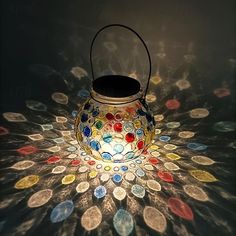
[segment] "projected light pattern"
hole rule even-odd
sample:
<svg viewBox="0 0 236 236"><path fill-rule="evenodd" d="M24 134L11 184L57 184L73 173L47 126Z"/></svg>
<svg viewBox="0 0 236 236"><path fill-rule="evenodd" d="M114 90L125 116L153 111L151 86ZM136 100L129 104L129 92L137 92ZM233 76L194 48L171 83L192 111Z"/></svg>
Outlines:
<svg viewBox="0 0 236 236"><path fill-rule="evenodd" d="M203 236L206 231L200 227L203 220L213 232L217 228L222 235L232 235L233 227L221 216L222 211L233 217L234 213L227 206L227 202L235 198L224 188L224 178L228 174L221 165L225 161L222 152L218 154L214 149L222 140L217 138L218 133L228 134L236 130L236 123L232 121L216 121L212 123L203 121L211 117L211 110L205 105L193 105L181 99L181 93L188 90L191 86L190 82L185 79L175 84L167 82L163 88L164 92L167 87L174 86L179 89L178 96L174 97L159 94L154 91L164 80L159 75L153 77L151 81L151 91L147 96L147 101L153 110L156 123L153 137L146 136L146 130L141 130L141 122L147 128L150 124L146 118L138 117L139 105L131 111L102 109L87 103L82 107L80 119L76 124L81 130L80 144L78 144L74 128L74 121L78 114L76 105L81 106L88 97L88 92L84 87L75 95L66 94L59 92L53 93L51 97L55 104L48 105L34 100L26 101L27 112L6 112L2 114L4 119L0 128L0 134L2 141L2 155L1 164L3 174L1 178L3 197L0 206L2 213L1 222L2 234L12 235L35 234L47 235L56 233L60 235L80 235L93 232L97 235L155 235L159 233L166 235L170 235L174 232L179 235L196 235L197 231ZM112 146L110 155L100 151L103 142L109 144L111 139L117 139L116 143ZM84 69L72 68L71 73L81 80L88 75ZM81 141L86 141L97 154L86 152ZM207 125L215 135L210 137L201 132ZM234 150L236 146L233 139L228 138L228 150ZM224 95L219 96L222 91L218 90L214 93L218 99L231 94L223 90ZM126 154L132 150L139 153L126 158ZM132 114L132 124L128 123L124 118ZM118 162L113 161L118 152L120 157ZM134 143L134 147L127 147L130 143ZM112 133L102 132L104 128ZM121 143L118 139L123 134ZM94 114L89 118L88 113Z"/></svg>

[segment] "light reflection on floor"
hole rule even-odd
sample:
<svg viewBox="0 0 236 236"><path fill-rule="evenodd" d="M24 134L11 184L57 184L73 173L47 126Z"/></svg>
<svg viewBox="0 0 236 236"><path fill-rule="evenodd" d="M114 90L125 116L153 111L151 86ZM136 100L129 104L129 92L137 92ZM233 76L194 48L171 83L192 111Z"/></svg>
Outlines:
<svg viewBox="0 0 236 236"><path fill-rule="evenodd" d="M78 108L89 95L88 91L83 87L76 96L55 91L50 98L55 102L46 104L33 100L26 101L27 110L20 112L3 112L4 123L0 128L0 133L2 141L2 152L1 169L3 174L0 179L3 199L0 205L4 218L1 217L0 227L3 234L10 235L19 235L39 233L43 235L83 235L91 230L95 235L113 235L117 233L121 235L154 235L158 232L167 235L173 234L180 235L205 235L208 229L214 228L221 235L233 235L234 228L228 220L235 214L230 208L230 204L223 206L223 202L235 200L234 196L224 189L224 176L229 174L220 166L224 159L215 158L214 150L218 133L226 133L236 131L236 123L232 121L218 121L212 124L203 120L211 116L211 108L204 105L200 106L191 101L191 96L186 100L181 100L181 93L191 88L191 83L186 78L178 80L173 86L178 90L178 96L167 99L166 96L161 97L154 89L158 86L162 86L162 79L158 74L151 78L151 88L146 100L153 110L156 123L155 138L146 151L138 158L129 162L111 164L94 159L81 150L76 141L73 127ZM212 92L218 100L231 95L229 88L217 88ZM82 67L72 68L71 73L80 79L88 75ZM201 132L208 125L214 131L213 140ZM228 149L235 149L235 141L228 138ZM209 227L206 231L200 229L202 222Z"/></svg>

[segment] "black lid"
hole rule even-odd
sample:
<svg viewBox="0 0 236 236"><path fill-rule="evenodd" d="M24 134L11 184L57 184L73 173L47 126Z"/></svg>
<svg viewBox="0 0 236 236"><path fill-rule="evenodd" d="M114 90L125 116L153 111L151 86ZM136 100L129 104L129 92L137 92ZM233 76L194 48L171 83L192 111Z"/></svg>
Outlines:
<svg viewBox="0 0 236 236"><path fill-rule="evenodd" d="M122 97L126 97L137 94L140 90L140 85L139 81L127 76L115 75L106 75L108 76L103 76L98 78L93 81L93 90L98 93L104 96L111 97L121 98Z"/></svg>

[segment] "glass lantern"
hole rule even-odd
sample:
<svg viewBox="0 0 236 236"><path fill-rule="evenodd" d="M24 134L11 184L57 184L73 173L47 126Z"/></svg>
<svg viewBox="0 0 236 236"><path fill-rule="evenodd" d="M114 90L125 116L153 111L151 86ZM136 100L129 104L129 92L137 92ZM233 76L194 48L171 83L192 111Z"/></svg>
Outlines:
<svg viewBox="0 0 236 236"><path fill-rule="evenodd" d="M83 150L88 154L99 160L107 162L121 163L129 161L134 159L141 155L142 153L152 141L154 133L154 120L145 100L151 73L151 59L146 45L140 36L133 30L126 26L118 24L112 24L104 27L97 32L92 41L90 52L90 59L93 81L90 93L91 97L82 105L78 113L75 123L75 131L78 142ZM142 90L140 83L137 79L122 75L104 75L95 79L94 76L92 54L93 45L96 38L99 33L109 27L122 27L131 31L140 39L146 50L149 61L149 74L146 85L145 91Z"/></svg>

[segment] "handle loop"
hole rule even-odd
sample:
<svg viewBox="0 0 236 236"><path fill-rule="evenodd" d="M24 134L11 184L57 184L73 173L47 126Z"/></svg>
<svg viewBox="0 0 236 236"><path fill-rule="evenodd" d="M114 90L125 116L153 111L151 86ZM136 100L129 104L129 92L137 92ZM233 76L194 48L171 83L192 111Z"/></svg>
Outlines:
<svg viewBox="0 0 236 236"><path fill-rule="evenodd" d="M149 65L149 72L146 87L144 95L144 99L145 99L149 85L151 74L151 59L150 54L146 45L144 41L138 33L131 28L127 26L120 24L110 24L103 27L99 30L98 30L93 39L90 48L90 62L91 66L92 78L93 82L95 80L94 75L93 65L92 54L93 46L96 39L99 34L104 30L111 27L121 27L131 31L132 32L139 38L143 45L146 51L148 57Z"/></svg>

